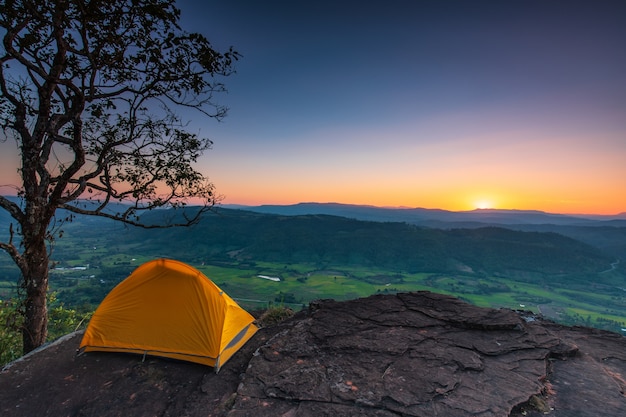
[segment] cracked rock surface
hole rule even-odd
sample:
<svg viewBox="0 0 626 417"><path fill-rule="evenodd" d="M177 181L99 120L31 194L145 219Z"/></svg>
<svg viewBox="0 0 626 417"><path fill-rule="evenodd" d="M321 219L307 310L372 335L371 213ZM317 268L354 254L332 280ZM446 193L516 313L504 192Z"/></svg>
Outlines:
<svg viewBox="0 0 626 417"><path fill-rule="evenodd" d="M618 334L587 328L562 326L524 312L476 307L449 296L424 291L371 297L341 302L326 300L317 301L285 322L262 329L217 373L202 365L131 355L92 352L78 357L74 355L82 334L74 334L16 362L0 372L0 416L112 416L319 417L500 416L623 417L626 409L626 338Z"/></svg>
<svg viewBox="0 0 626 417"><path fill-rule="evenodd" d="M507 416L511 415L606 416L623 416L626 405L624 377L626 373L626 339L620 335L583 328L570 328L541 321L534 317L509 310L486 309L469 305L451 297L425 292L382 295L347 302L320 301L311 305L309 313L261 346L251 360L229 417L257 416Z"/></svg>

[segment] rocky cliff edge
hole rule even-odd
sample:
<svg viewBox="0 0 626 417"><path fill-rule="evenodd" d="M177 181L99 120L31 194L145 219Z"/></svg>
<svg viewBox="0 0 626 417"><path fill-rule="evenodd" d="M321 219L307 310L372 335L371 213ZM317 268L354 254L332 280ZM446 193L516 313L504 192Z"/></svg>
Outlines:
<svg viewBox="0 0 626 417"><path fill-rule="evenodd" d="M279 324L263 328L216 374L209 368L196 364L132 355L93 352L76 356L81 334L71 334L5 367L0 374L0 416L174 416L259 417L352 416L367 417L448 416L541 416L578 417L589 416L622 417L626 408L626 338L618 334L587 328L562 326L535 316L528 312L475 307L449 296L427 292L415 292L371 297L342 302L322 300L311 303L308 309Z"/></svg>

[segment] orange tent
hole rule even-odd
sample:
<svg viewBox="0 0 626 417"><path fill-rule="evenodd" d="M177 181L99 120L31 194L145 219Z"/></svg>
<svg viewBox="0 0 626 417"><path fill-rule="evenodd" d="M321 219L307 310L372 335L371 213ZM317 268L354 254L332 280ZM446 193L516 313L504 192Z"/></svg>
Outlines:
<svg viewBox="0 0 626 417"><path fill-rule="evenodd" d="M258 329L253 322L254 318L197 269L178 261L166 259L157 259L141 265L128 277L114 288L105 298L95 312L86 330L80 345L80 352L99 351L127 352L179 359L213 366L217 372L221 366L255 334Z"/></svg>

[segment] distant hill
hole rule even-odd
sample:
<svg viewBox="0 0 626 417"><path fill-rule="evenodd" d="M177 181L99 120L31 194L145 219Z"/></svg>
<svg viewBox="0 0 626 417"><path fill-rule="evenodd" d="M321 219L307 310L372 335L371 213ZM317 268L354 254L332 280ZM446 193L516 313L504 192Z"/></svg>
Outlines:
<svg viewBox="0 0 626 417"><path fill-rule="evenodd" d="M290 206L263 206L240 209L218 207L213 214L208 214L194 227L149 230L125 226L107 219L85 216L64 225L65 240L74 236L99 235L104 242L112 239L132 246L149 256L166 256L193 263L211 259L231 260L232 252L252 260L290 263L305 262L332 264L357 265L409 272L446 272L471 271L477 274L512 274L522 271L543 275L560 275L569 279L588 279L588 275L607 270L616 258L626 260L626 220L614 219L601 220L531 211L503 210L477 210L468 212L422 209L395 209L337 204L302 203ZM179 214L170 210L156 210L142 215L149 222L174 221ZM62 258L66 248L58 244L54 256ZM197 210L191 206L185 210Z"/></svg>
<svg viewBox="0 0 626 417"><path fill-rule="evenodd" d="M370 291L394 291L394 286L418 280L417 285L460 294L473 302L488 293L491 305L527 304L535 306L553 303L541 311L549 316L573 323L592 323L595 316L583 317L562 309L584 304L592 314L605 314L594 321L602 328L620 329L626 300L623 294L626 282L626 228L613 225L614 221L585 220L597 226L540 224L494 224L473 222L471 227L458 227L461 223L450 222L439 228L392 220L384 221L363 220L327 214L280 215L219 207L204 216L198 224L188 228L145 229L127 226L105 218L77 216L72 222L62 224L63 237L54 243L53 260L63 267L88 265L95 270L88 273L58 273L53 280L60 290L58 298L69 305L86 305L98 303L110 288L129 274L139 262L159 257L174 258L194 265L229 269L219 283L231 280L248 298L256 295L245 280L267 268L284 272L292 279L289 284L302 285L302 292L308 291L308 278L318 271L347 271L350 281L362 287L385 285ZM17 282L18 270L8 256L0 254L0 276L4 278L5 292L11 289L10 283ZM142 215L148 223L174 222L185 212L156 210ZM258 299L265 300L283 300L285 289L276 287ZM357 292L338 289L331 296L356 296ZM289 287L290 302L300 303L297 291ZM189 207L184 210L193 211L198 207Z"/></svg>
<svg viewBox="0 0 626 417"><path fill-rule="evenodd" d="M455 212L437 209L411 208L390 208L332 203L301 203L292 205L232 206L225 205L224 208L234 208L261 213L267 213L285 215L309 215L322 214L340 216L353 219L383 222L402 222L437 229L469 229L489 226L502 227L513 230L558 233L592 245L618 258L626 259L626 212L615 215L569 215L555 214L532 210L513 210L485 209Z"/></svg>
<svg viewBox="0 0 626 417"><path fill-rule="evenodd" d="M397 222L366 221L328 215L273 215L241 210L218 209L214 215L208 215L197 225L189 229L141 230L133 229L123 233L125 244L142 242L142 250L158 253L164 251L164 244L171 256L193 263L208 259L230 259L235 250L239 256L255 260L287 263L312 262L383 268L393 271L458 272L459 268L485 274L510 273L514 271L528 271L539 274L566 274L580 276L605 270L616 258L591 245L553 232L521 231L492 226L470 229L435 229ZM159 216L163 213L153 212L146 216Z"/></svg>
<svg viewBox="0 0 626 417"><path fill-rule="evenodd" d="M431 225L452 223L511 224L541 224L564 225L598 225L598 222L613 221L618 225L626 226L626 212L612 216L592 215L571 215L555 214L534 210L479 209L468 211L451 211L439 209L411 208L392 208L334 203L299 203L292 205L266 205L256 206L224 205L224 208L231 208L264 213L287 215L324 214L352 218L360 220L383 221L396 221L424 225Z"/></svg>

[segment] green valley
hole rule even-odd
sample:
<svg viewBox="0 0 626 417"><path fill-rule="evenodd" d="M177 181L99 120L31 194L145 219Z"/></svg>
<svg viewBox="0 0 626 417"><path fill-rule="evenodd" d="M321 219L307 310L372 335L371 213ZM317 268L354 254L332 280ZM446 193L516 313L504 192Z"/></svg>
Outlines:
<svg viewBox="0 0 626 417"><path fill-rule="evenodd" d="M93 310L108 292L143 262L160 257L178 259L199 269L248 310L256 310L281 303L298 310L313 300L327 298L345 300L380 293L426 290L450 294L480 306L528 310L562 323L592 326L619 332L626 327L626 272L623 264L598 248L553 232L523 232L493 226L470 229L434 229L396 222L361 221L331 215L309 215L285 216L220 208L192 228L146 229L132 228L98 218L82 218L62 225L63 237L55 241L52 256L55 262L51 275L51 290L56 292L57 301L82 311ZM0 254L0 297L9 298L16 291L17 271L6 254ZM150 216L166 216L170 213L152 212Z"/></svg>

